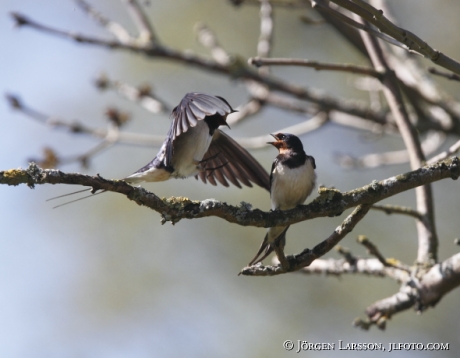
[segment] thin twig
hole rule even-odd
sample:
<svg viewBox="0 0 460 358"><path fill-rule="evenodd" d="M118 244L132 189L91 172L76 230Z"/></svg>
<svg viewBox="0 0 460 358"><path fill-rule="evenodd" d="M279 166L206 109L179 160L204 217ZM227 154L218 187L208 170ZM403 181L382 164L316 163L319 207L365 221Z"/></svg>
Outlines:
<svg viewBox="0 0 460 358"><path fill-rule="evenodd" d="M392 165L406 163L409 161L409 154L407 150L400 150L398 151L391 151L383 153L375 153L367 154L361 157L356 158L350 155L344 154L339 154L335 157L338 164L347 169L354 168L374 168L386 165ZM445 143L446 136L444 133L432 131L427 136L421 144L424 154L428 155L436 151L441 145Z"/></svg>
<svg viewBox="0 0 460 358"><path fill-rule="evenodd" d="M81 121L74 121L70 122L56 117L49 116L27 106L16 96L7 93L6 97L14 109L18 110L28 117L55 128L63 128L74 134L83 134L92 136L98 138L106 138L109 134L107 129L86 127ZM117 143L121 144L138 146L157 147L161 146L164 140L164 136L139 134L137 133L119 132L117 135Z"/></svg>
<svg viewBox="0 0 460 358"><path fill-rule="evenodd" d="M250 276L271 276L296 271L311 264L316 259L322 256L328 252L342 240L356 225L366 215L370 208L371 206L366 204L357 206L353 212L339 225L329 237L315 246L312 250L306 249L299 254L286 256L286 259L288 263L287 267L282 265L270 266L257 265L246 267L241 270L240 274Z"/></svg>
<svg viewBox="0 0 460 358"><path fill-rule="evenodd" d="M346 274L358 274L381 277L388 277L393 279L400 283L407 281L409 277L406 271L384 266L378 259L372 258L356 258L353 264L345 259L335 260L337 259L328 258L330 259L318 259L312 262L309 266L302 269L301 272L304 274L314 274L323 275L340 276Z"/></svg>
<svg viewBox="0 0 460 358"><path fill-rule="evenodd" d="M145 46L155 46L159 44L159 40L154 30L152 25L141 6L137 0L123 0L127 7L129 12L139 31L139 42Z"/></svg>
<svg viewBox="0 0 460 358"><path fill-rule="evenodd" d="M385 71L386 75L382 82L384 89L384 94L397 124L408 152L412 170L422 166L425 160L417 133L408 116L394 73L389 67L385 59L383 49L374 37L365 32L361 32L362 38L374 66L378 70ZM425 185L416 189L417 210L423 215L423 220L417 220L418 242L418 252L417 259L420 264L427 264L437 260L437 251L438 243L434 219L434 206L431 189L431 185ZM361 21L356 15L357 21Z"/></svg>
<svg viewBox="0 0 460 358"><path fill-rule="evenodd" d="M460 254L458 253L443 261L435 265L419 280L414 278L410 279L407 283L402 285L399 292L387 298L377 301L366 309L367 320L358 320L357 324L363 328L368 329L370 325L377 324L382 330L384 326L379 326L378 323L381 319L386 320L390 318L395 314L413 307L419 312L436 305L446 294L460 285Z"/></svg>
<svg viewBox="0 0 460 358"><path fill-rule="evenodd" d="M262 101L252 97L249 101L244 104L237 107L237 112L233 113L227 120L228 125L232 128L241 121L246 118L254 115L260 112L262 108ZM238 141L246 142L244 141L247 140L247 144L250 140L250 138L245 139L241 137Z"/></svg>
<svg viewBox="0 0 460 358"><path fill-rule="evenodd" d="M422 219L422 214L415 210L409 207L398 206L394 205L379 205L375 204L370 208L373 210L382 211L389 215L392 214L398 214L407 215L418 219Z"/></svg>
<svg viewBox="0 0 460 358"><path fill-rule="evenodd" d="M313 8L318 7L336 17L346 24L358 29L363 30L391 44L398 47L402 48L406 50L411 50L407 46L402 43L383 33L379 32L368 26L366 26L352 19L338 11L328 6L329 1L321 0L312 0Z"/></svg>
<svg viewBox="0 0 460 358"><path fill-rule="evenodd" d="M271 66L275 65L280 66L298 66L309 67L313 68L318 71L323 70L339 71L357 74L370 76L378 78L382 75L373 69L368 67L348 64L342 64L326 63L315 61L308 60L304 59L286 58L274 58L252 57L254 58L249 58L248 63L257 67L264 66Z"/></svg>
<svg viewBox="0 0 460 358"><path fill-rule="evenodd" d="M293 8L293 9L300 8L308 8L308 4L303 0L271 0L271 4L274 6L278 7ZM243 4L243 3L248 5L259 6L260 4L260 0L228 0L232 3L237 6L239 6Z"/></svg>
<svg viewBox="0 0 460 358"><path fill-rule="evenodd" d="M120 24L111 20L104 15L98 11L92 6L83 0L74 0L80 8L84 11L97 22L104 27L110 32L122 43L129 43L133 41L133 39L127 30Z"/></svg>
<svg viewBox="0 0 460 358"><path fill-rule="evenodd" d="M158 98L152 91L151 87L146 85L138 87L137 88L133 86L118 80L110 80L105 74L101 74L95 81L95 85L102 90L111 89L115 90L118 94L132 102L139 104L151 113L163 113L171 111L169 107L165 101Z"/></svg>
<svg viewBox="0 0 460 358"><path fill-rule="evenodd" d="M214 32L208 27L203 23L200 22L195 25L194 29L197 34L198 41L205 47L209 49L214 59L219 63L223 65L227 65L231 62L230 60L230 56L224 49L220 44Z"/></svg>
<svg viewBox="0 0 460 358"><path fill-rule="evenodd" d="M346 261L351 265L353 266L356 265L358 258L352 254L352 252L348 249L339 245L336 245L335 249L339 254L343 256Z"/></svg>
<svg viewBox="0 0 460 358"><path fill-rule="evenodd" d="M50 126L58 128L65 128L71 133L86 134L98 138L106 138L109 134L107 129L91 128L77 121L70 122L57 118L48 116L28 107L22 103L17 96L8 94L7 99L13 107L33 119ZM139 133L132 133L121 131L117 133L116 143L120 144L150 147L158 147L162 145L164 140L164 136L158 135L150 135ZM301 123L276 130L275 133L282 132L292 133L299 136L315 130L322 126L328 121L327 113L321 112L315 116ZM260 149L268 146L267 142L272 140L272 136L268 135L249 137L233 137L239 144L248 149ZM260 107L258 100L251 100L238 112L229 117L228 123L232 126L242 119L259 111ZM128 88L131 92L136 89ZM111 144L116 144L112 140ZM117 87L113 83L112 86ZM122 94L127 96L127 93ZM70 161L63 161L67 163Z"/></svg>
<svg viewBox="0 0 460 358"><path fill-rule="evenodd" d="M460 81L460 76L456 74L437 70L436 68L430 67L429 69L428 67L428 72L435 75L446 78L450 80Z"/></svg>
<svg viewBox="0 0 460 358"><path fill-rule="evenodd" d="M272 7L269 0L260 0L260 33L257 46L257 55L260 57L269 57L271 51L273 39L274 24L273 18ZM267 66L264 68L259 68L259 73L264 74L269 74L270 70Z"/></svg>
<svg viewBox="0 0 460 358"><path fill-rule="evenodd" d="M436 162L444 159L453 155L459 151L460 149L460 140L454 144L447 150L433 157L427 161L428 164L432 164Z"/></svg>
<svg viewBox="0 0 460 358"><path fill-rule="evenodd" d="M410 267L399 262L399 261L392 259L386 259L380 252L376 245L371 242L366 236L362 235L357 237L357 242L361 244L367 248L369 254L374 256L386 267L392 267L401 270L405 271L409 274L411 271Z"/></svg>
<svg viewBox="0 0 460 358"><path fill-rule="evenodd" d="M37 30L54 35L75 40L80 43L85 43L115 49L121 49L145 55L149 57L165 58L195 66L218 73L227 75L236 79L251 80L259 83L269 88L270 90L279 91L290 94L300 99L311 101L328 110L333 109L353 115L374 120L381 123L385 123L386 119L384 114L373 110L364 105L341 100L300 87L283 81L272 76L265 75L261 75L250 66L241 58L237 56L232 57L232 62L226 66L222 65L215 61L196 55L167 47L163 45L157 45L154 47L146 47L139 44L124 44L114 40L106 40L59 30L39 23L28 18L18 13L11 13L18 26L28 26Z"/></svg>
<svg viewBox="0 0 460 358"><path fill-rule="evenodd" d="M298 136L314 131L322 126L327 123L328 117L326 113L320 112L315 116L303 122L287 127L274 131L274 133L289 133L294 134ZM268 146L267 142L271 141L272 137L269 134L265 135L245 138L241 137L235 137L234 139L240 144L244 147L250 149L259 149Z"/></svg>
<svg viewBox="0 0 460 358"><path fill-rule="evenodd" d="M361 17L378 28L381 32L390 36L399 42L407 46L410 50L418 52L429 59L436 64L460 75L460 63L446 55L430 47L427 43L411 32L395 25L383 15L383 11L375 8L363 0L329 0Z"/></svg>

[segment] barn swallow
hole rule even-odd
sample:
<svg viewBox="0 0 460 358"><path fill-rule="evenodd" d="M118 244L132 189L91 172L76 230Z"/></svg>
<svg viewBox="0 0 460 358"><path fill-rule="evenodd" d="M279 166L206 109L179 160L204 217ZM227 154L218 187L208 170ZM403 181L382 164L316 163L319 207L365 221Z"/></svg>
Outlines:
<svg viewBox="0 0 460 358"><path fill-rule="evenodd" d="M221 184L228 187L230 182L241 189L241 184L252 187L252 182L269 191L270 185L270 180L267 172L250 153L218 128L223 125L227 125L226 119L229 114L236 112L224 98L196 92L186 94L179 104L172 111L173 120L166 137L157 155L147 164L123 180L131 184L137 184L143 182L155 182L168 180L174 178L185 178L193 176L213 185ZM83 197L74 201L87 198Z"/></svg>
<svg viewBox="0 0 460 358"><path fill-rule="evenodd" d="M270 174L270 188L271 210L289 210L303 203L311 193L315 185L316 176L315 172L316 166L314 158L305 153L302 143L298 137L294 135L285 133L271 134L277 140L269 143L278 149L279 153L273 162ZM284 248L287 230L290 226L279 226L269 228L257 254L249 264L249 266L262 261L273 251L275 242Z"/></svg>
<svg viewBox="0 0 460 358"><path fill-rule="evenodd" d="M240 182L247 186L252 187L251 181L269 191L269 177L265 169L242 147L217 127L228 125L226 121L227 116L235 111L226 100L221 97L195 92L186 94L178 106L174 108L172 113L173 121L163 144L155 158L145 166L123 180L129 183L134 184L145 181L150 182L162 181L174 178L186 178L190 176L200 177L204 184L208 181L213 185L221 184L228 187L228 181L241 189Z"/></svg>

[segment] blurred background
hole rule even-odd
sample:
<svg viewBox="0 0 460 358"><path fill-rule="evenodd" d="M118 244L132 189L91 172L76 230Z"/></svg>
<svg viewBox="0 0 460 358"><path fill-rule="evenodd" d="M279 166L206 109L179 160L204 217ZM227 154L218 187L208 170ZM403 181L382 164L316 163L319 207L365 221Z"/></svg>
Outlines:
<svg viewBox="0 0 460 358"><path fill-rule="evenodd" d="M341 278L305 276L299 273L267 278L253 278L236 276L257 251L266 229L240 227L216 218L211 218L161 225L159 215L112 192L55 210L44 200L76 189L70 186L8 187L1 184L0 299L0 357L281 357L295 354L284 350L282 344L286 339L322 343L355 342L450 343L450 351L423 352L423 357L459 357L459 289L449 294L435 308L418 315L411 311L396 315L383 332L374 328L366 332L351 327L353 319L362 315L368 305L399 290L396 283L388 279L345 276ZM235 107L248 99L244 86L225 77L175 63L77 43L44 34L28 28L16 29L8 12L17 11L54 27L110 39L110 35L85 15L72 1L50 0L0 1L0 92L17 94L30 106L45 113L71 121L76 119L92 127L106 128L105 110L110 105L130 113L132 119L126 126L126 131L164 135L169 127L169 115L154 115L116 95L113 91L99 92L92 83L99 73L135 85L150 83L158 95L173 108L187 91L199 91L222 96ZM210 26L226 50L245 57L255 56L259 29L259 10L257 6L234 7L225 0L151 0L146 10L161 40L170 47L208 53L197 43L193 28L199 20ZM408 164L365 170L343 170L333 160L335 153L358 155L404 148L400 138L390 137L367 141L362 133L330 124L302 138L307 153L316 157L318 183L345 191L410 170ZM47 145L65 156L81 154L98 143L92 138L48 127L11 109L4 99L0 103L0 170L27 166L29 159L39 157ZM332 62L366 63L329 26L308 26L300 21L300 10L275 9L275 43L272 55ZM407 0L390 2L400 25L416 33L434 47L460 60L458 41L460 3L455 0ZM357 234L365 234L377 244L384 255L412 264L416 256L416 229L411 218L372 212L340 243L361 257L367 254L355 241ZM269 198L265 190L213 187L191 179L144 185L161 197L184 196L199 200L213 198L237 205L243 200L268 211ZM74 163L59 168L67 172L78 171L118 179L138 169L152 159L158 149L119 145L93 157L87 170ZM441 261L459 250L452 242L458 235L458 182L446 180L434 184ZM366 95L353 88L355 76L308 69L276 67L273 72L286 80L344 98L367 99ZM287 253L296 253L326 238L349 212L339 217L313 220L292 226L288 234ZM230 135L240 137L266 134L305 120L303 116L269 108L232 129ZM95 0L90 3L111 18L135 31L121 1ZM277 151L272 147L251 152L268 170ZM413 191L388 199L386 203L414 206ZM436 78L441 87L458 99L459 84ZM396 357L420 357L417 351L391 352ZM339 351L310 352L309 357L331 357ZM351 357L356 352L340 351L340 356ZM377 358L387 353L373 352ZM339 257L333 251L327 257ZM455 139L449 139L443 150Z"/></svg>

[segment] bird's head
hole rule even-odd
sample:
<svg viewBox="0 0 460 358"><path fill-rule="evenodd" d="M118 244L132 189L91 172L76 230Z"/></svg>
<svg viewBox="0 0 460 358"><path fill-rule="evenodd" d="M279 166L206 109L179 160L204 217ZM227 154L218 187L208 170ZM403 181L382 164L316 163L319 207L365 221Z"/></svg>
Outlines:
<svg viewBox="0 0 460 358"><path fill-rule="evenodd" d="M278 149L280 153L291 152L298 152L303 151L303 147L302 143L298 137L292 134L284 133L279 133L275 134L270 134L277 140L273 142L267 142L274 146Z"/></svg>

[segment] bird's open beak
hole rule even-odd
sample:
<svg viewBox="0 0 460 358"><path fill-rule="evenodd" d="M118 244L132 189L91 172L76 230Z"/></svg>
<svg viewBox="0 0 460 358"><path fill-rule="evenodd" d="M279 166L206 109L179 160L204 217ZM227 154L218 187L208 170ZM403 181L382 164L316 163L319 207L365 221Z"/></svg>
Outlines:
<svg viewBox="0 0 460 358"><path fill-rule="evenodd" d="M277 148L281 147L282 145L282 140L281 142L276 134L269 134L272 136L277 140L274 142L267 142L267 144L270 144L276 147Z"/></svg>

